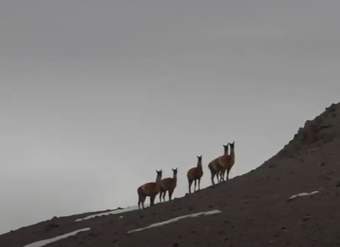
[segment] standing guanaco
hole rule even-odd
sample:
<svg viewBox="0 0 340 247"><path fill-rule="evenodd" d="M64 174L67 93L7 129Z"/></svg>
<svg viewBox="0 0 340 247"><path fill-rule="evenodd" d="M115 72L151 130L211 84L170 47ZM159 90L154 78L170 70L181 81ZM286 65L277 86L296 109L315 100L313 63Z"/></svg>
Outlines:
<svg viewBox="0 0 340 247"><path fill-rule="evenodd" d="M202 155L198 156L197 157L198 161L197 162L197 166L192 168L188 170L187 175L189 186L189 194L191 194L191 187L193 181L194 183L194 193L196 190L196 185L198 185L198 190L200 190L200 182L202 175L203 177L202 160Z"/></svg>
<svg viewBox="0 0 340 247"><path fill-rule="evenodd" d="M156 181L154 182L145 183L145 184L141 186L137 189L138 197L138 205L139 209L141 206L144 210L144 203L147 196L151 197L150 198L150 206L153 206L156 195L160 192L160 184L162 176L162 170L156 170L157 175L156 177Z"/></svg>
<svg viewBox="0 0 340 247"><path fill-rule="evenodd" d="M171 178L165 178L161 180L160 184L161 190L160 188L160 193L159 198L161 203L162 199L165 201L166 192L168 192L169 200L170 202L172 199L172 195L177 185L177 167L176 169L172 169L173 173L173 177Z"/></svg>
<svg viewBox="0 0 340 247"><path fill-rule="evenodd" d="M235 143L234 141L231 143L229 143L230 147L230 155L228 155L228 159L224 160L224 162L220 162L221 168L220 176L221 180L225 181L225 172L227 172L226 180L228 181L229 179L229 175L230 171L233 166L235 162Z"/></svg>
<svg viewBox="0 0 340 247"><path fill-rule="evenodd" d="M220 174L223 168L223 166L222 164L226 163L229 158L228 149L229 144L225 145L223 145L224 149L224 153L223 155L216 158L209 163L208 166L210 170L211 174L211 179L212 185L215 185L215 181L214 180L215 176L216 176L219 183L221 180Z"/></svg>

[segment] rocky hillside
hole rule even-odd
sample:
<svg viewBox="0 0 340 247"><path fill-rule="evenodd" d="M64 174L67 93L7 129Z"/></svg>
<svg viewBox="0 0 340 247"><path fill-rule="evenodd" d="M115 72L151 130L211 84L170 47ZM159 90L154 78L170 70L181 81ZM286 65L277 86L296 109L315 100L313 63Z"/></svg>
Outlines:
<svg viewBox="0 0 340 247"><path fill-rule="evenodd" d="M225 183L205 189L195 194L166 203L158 204L154 207L143 210L123 211L115 211L115 215L103 212L103 216L84 218L92 213L56 218L14 231L0 236L0 246L9 247L34 247L43 246L43 242L33 243L42 240L49 239L79 230L73 235L47 245L51 247L86 246L110 247L119 246L174 246L203 246L249 246L253 247L274 246L340 246L340 177L340 104L329 106L322 114L311 121L307 121L290 142L276 155L258 168L242 176L237 177Z"/></svg>

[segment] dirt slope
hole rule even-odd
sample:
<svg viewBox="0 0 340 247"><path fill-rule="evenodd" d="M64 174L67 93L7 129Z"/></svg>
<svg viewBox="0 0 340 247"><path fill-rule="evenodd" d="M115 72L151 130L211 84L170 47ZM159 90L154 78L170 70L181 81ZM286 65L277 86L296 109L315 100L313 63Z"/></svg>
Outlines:
<svg viewBox="0 0 340 247"><path fill-rule="evenodd" d="M0 236L0 247L19 247L32 242L52 237L90 226L91 230L52 244L47 246L86 246L91 247L112 246L187 246L249 246L253 247L274 246L340 246L340 104L330 106L324 113L311 121L307 121L304 127L300 129L291 142L287 145L276 155L258 168L245 175L233 179L229 182L205 189L194 195L175 200L170 203L158 204L154 207L141 211L133 211L121 214L100 217L85 221L76 222L73 220L86 215L79 215L56 218L14 231ZM169 219L174 217L218 208L223 213L214 215L187 219L163 226L129 234L129 230L146 226L153 223ZM293 200L287 200L295 193L318 191L320 192L311 196L299 197Z"/></svg>

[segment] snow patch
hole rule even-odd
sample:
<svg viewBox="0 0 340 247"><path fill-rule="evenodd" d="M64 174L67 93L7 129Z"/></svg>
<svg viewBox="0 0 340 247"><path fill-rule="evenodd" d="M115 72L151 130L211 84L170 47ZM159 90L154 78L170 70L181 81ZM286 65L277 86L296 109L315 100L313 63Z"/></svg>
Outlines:
<svg viewBox="0 0 340 247"><path fill-rule="evenodd" d="M177 217L164 221L155 223L145 227L141 228L135 229L128 231L129 234L132 233L141 231L152 228L158 227L172 223L182 220L186 218L193 218L201 216L205 216L217 214L222 213L222 211L218 210L213 210L209 211L201 212L185 215Z"/></svg>
<svg viewBox="0 0 340 247"><path fill-rule="evenodd" d="M319 193L319 191L313 191L309 193L305 192L304 192L297 194L293 195L287 200L292 200L298 198L298 197L302 197L311 196Z"/></svg>
<svg viewBox="0 0 340 247"><path fill-rule="evenodd" d="M106 212L95 214L89 215L85 217L76 219L75 222L79 222L95 218L96 217L98 217L110 215L119 214L131 211L137 210L138 208L138 206L131 206L133 207L129 207L121 209L117 209Z"/></svg>
<svg viewBox="0 0 340 247"><path fill-rule="evenodd" d="M35 242L32 243L24 246L25 247L42 247L48 244L50 244L69 237L72 236L74 236L79 233L82 232L91 230L91 228L84 228L82 229L81 229L65 234L52 238L39 241Z"/></svg>

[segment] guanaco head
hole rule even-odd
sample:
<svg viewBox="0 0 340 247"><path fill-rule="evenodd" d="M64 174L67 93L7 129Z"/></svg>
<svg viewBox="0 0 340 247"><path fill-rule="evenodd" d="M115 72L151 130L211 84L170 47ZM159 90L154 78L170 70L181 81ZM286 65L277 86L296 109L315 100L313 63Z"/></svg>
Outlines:
<svg viewBox="0 0 340 247"><path fill-rule="evenodd" d="M173 178L176 178L177 176L177 168L173 169L172 168L173 174Z"/></svg>
<svg viewBox="0 0 340 247"><path fill-rule="evenodd" d="M200 166L202 166L202 155L198 155L200 156L197 156L198 162L197 160L197 164L198 168Z"/></svg>
<svg viewBox="0 0 340 247"><path fill-rule="evenodd" d="M156 182L160 181L162 177L162 170L156 170L157 175L156 180Z"/></svg>
<svg viewBox="0 0 340 247"><path fill-rule="evenodd" d="M229 143L231 151L232 150L234 150L235 142L234 140L232 143Z"/></svg>
<svg viewBox="0 0 340 247"><path fill-rule="evenodd" d="M223 145L224 149L224 154L227 155L228 155L228 151L230 143L226 144L228 145Z"/></svg>

